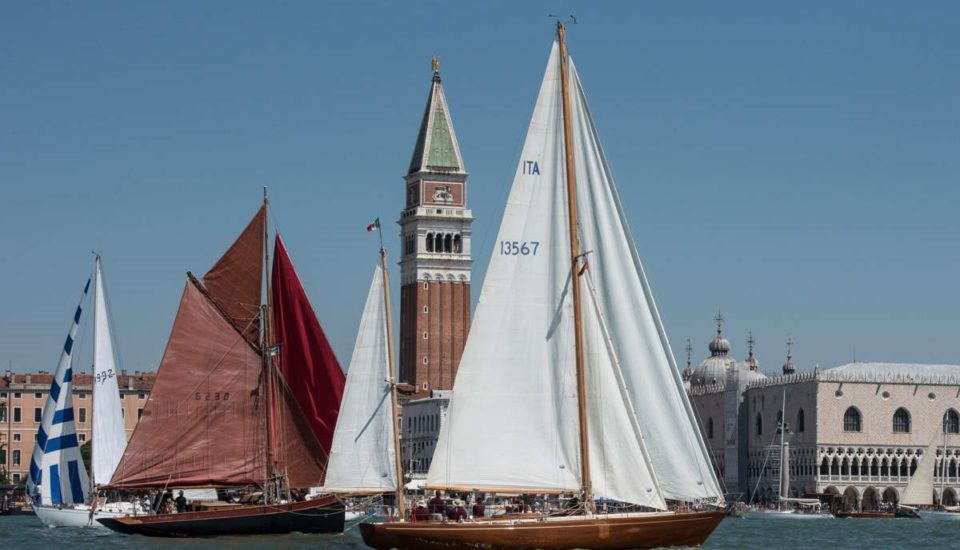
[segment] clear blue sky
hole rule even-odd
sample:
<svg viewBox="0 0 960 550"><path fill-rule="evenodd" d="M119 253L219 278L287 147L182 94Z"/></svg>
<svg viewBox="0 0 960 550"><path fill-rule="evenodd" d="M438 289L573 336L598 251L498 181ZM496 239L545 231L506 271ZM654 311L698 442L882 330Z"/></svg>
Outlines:
<svg viewBox="0 0 960 550"><path fill-rule="evenodd" d="M54 369L76 300L93 263L90 251L101 249L123 365L130 370L154 367L162 355L187 270L203 273L236 236L260 203L261 185L269 184L276 221L338 356L346 366L376 257L376 242L363 228L381 216L394 260L399 250L396 221L404 199L403 182L429 85L431 56L437 55L467 169L474 230L476 300L552 38L551 12L578 16L568 38L672 343L682 364L686 338L694 340L696 362L704 357L718 307L723 310L736 357L744 357L746 331L753 330L762 370L778 369L784 358L784 339L793 336L798 367L831 366L858 359L960 363L960 190L960 4L953 2L492 2L28 2L5 2L0 13L0 233L3 249L0 361L20 370Z"/></svg>

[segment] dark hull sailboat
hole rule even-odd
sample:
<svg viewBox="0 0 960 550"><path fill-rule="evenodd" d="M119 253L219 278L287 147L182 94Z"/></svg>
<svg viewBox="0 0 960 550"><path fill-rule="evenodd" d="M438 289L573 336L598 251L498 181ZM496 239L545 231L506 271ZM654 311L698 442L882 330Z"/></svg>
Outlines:
<svg viewBox="0 0 960 550"><path fill-rule="evenodd" d="M364 543L376 549L423 550L479 549L490 550L553 549L617 549L654 548L672 546L701 546L727 514L723 511L713 512L655 513L581 517L576 516L509 521L482 521L467 523L443 523L439 522L362 524L360 528Z"/></svg>
<svg viewBox="0 0 960 550"><path fill-rule="evenodd" d="M213 487L262 492L265 504L215 504L206 510L117 518L101 523L118 532L158 536L202 536L308 532L338 532L343 530L344 506L331 495L302 503L280 498L285 492L321 486L345 380L278 235L271 279L267 277L267 201L227 252L201 280L189 274L155 384L138 424L109 484L109 489L163 491L187 487ZM260 304L264 279L272 281L267 286L267 304Z"/></svg>
<svg viewBox="0 0 960 550"><path fill-rule="evenodd" d="M344 505L333 497L324 497L309 501L289 504L261 505L175 514L166 514L99 519L100 523L112 530L122 533L159 537L186 537L201 536L282 534L294 532L309 533L331 533L342 532L344 527Z"/></svg>

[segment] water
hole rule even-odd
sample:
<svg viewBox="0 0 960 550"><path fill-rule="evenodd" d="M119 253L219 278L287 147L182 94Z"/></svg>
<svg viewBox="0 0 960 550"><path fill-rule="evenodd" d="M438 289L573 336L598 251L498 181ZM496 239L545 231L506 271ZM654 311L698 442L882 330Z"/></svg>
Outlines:
<svg viewBox="0 0 960 550"><path fill-rule="evenodd" d="M769 519L753 520L726 518L704 547L710 549L746 549L755 548L778 549L843 548L951 548L960 534L960 522L927 522L911 519L876 520L862 519L833 519L798 521ZM138 536L125 536L106 531L90 529L52 529L43 527L34 516L0 516L0 548L23 550L56 550L154 549L195 550L205 549L246 550L274 549L291 550L308 549L355 550L365 548L356 531L340 535L309 535L295 534L279 536L223 537L212 539L156 539Z"/></svg>

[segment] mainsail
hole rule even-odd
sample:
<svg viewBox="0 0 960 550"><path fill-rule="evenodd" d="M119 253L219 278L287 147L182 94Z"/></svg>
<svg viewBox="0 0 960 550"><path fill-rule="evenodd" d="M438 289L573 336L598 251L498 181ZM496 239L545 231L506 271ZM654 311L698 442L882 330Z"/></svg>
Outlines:
<svg viewBox="0 0 960 550"><path fill-rule="evenodd" d="M117 380L119 372L116 365L113 344L112 334L102 273L101 259L97 255L95 272L94 339L93 349L94 359L93 394L92 473L94 482L108 483L126 447L127 442Z"/></svg>
<svg viewBox="0 0 960 550"><path fill-rule="evenodd" d="M274 343L280 352L273 358L283 377L296 399L324 452L329 453L330 447L344 389L345 377L323 331L279 235L275 241L272 277Z"/></svg>
<svg viewBox="0 0 960 550"><path fill-rule="evenodd" d="M37 434L30 466L29 477L26 483L27 494L33 495L36 491L36 485L40 486L41 502L46 505L77 504L85 502L89 487L88 475L82 461L74 423L74 411L72 403L72 354L84 303L90 286L89 278L74 316L43 410L40 427Z"/></svg>
<svg viewBox="0 0 960 550"><path fill-rule="evenodd" d="M386 314L383 291L383 270L378 263L368 294L347 376L340 413L336 426L324 486L327 491L355 494L367 492L382 493L396 490L395 458L390 376L389 369Z"/></svg>
<svg viewBox="0 0 960 550"><path fill-rule="evenodd" d="M571 276L585 277L589 290L581 308L583 317L590 469L595 496L665 509L665 499L723 498L692 415L633 242L575 70L571 71L573 90L571 122L575 155L580 239L589 267L571 274L567 213L565 153L558 44L554 44L535 108L455 384L454 393L426 484L453 488L528 492L575 491L581 489L573 316L570 292Z"/></svg>
<svg viewBox="0 0 960 550"><path fill-rule="evenodd" d="M257 450L264 448L264 415L258 390L261 379L261 357L259 351L238 332L204 294L194 279L186 283L171 334L143 415L130 440L111 482L114 487L221 486L263 483L264 455Z"/></svg>
<svg viewBox="0 0 960 550"><path fill-rule="evenodd" d="M925 450L917 467L913 475L907 485L900 500L900 504L915 506L923 505L928 506L933 504L933 497L934 473L936 461L936 455L937 447L936 443L931 443Z"/></svg>

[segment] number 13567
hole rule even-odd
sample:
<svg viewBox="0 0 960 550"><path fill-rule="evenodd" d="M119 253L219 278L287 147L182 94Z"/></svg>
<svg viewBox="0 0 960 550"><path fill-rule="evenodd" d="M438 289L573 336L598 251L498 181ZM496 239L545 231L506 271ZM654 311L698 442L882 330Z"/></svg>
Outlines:
<svg viewBox="0 0 960 550"><path fill-rule="evenodd" d="M536 255L540 245L540 241L500 241L500 251L501 255Z"/></svg>

